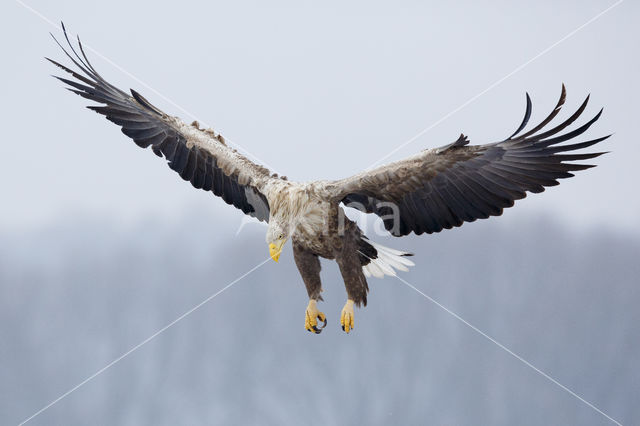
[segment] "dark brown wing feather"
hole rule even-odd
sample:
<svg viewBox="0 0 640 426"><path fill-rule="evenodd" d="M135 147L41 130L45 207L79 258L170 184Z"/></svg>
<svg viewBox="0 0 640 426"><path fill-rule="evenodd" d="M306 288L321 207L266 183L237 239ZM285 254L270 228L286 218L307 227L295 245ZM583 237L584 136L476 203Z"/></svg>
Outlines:
<svg viewBox="0 0 640 426"><path fill-rule="evenodd" d="M387 230L396 236L437 232L479 219L502 214L503 209L514 205L514 201L525 197L527 192L543 192L545 187L557 185L559 179L573 177L572 172L589 168L594 165L569 163L567 161L591 159L600 156L604 152L578 153L571 152L589 147L606 139L611 135L579 143L558 145L582 134L600 117L602 110L584 125L563 135L555 136L578 119L586 108L589 96L571 117L552 129L539 133L558 113L565 101L566 91L563 84L559 101L549 116L531 130L521 135L531 116L531 103L528 93L525 117L513 135L503 141L485 145L469 146L467 138L463 135L453 143L437 149L427 150L417 155L328 185L339 200L346 204L381 217Z"/></svg>
<svg viewBox="0 0 640 426"><path fill-rule="evenodd" d="M56 78L68 85L70 91L104 106L87 106L120 126L123 133L133 139L136 144L143 148L150 147L155 154L168 160L168 166L196 188L212 192L245 213L264 221L269 220L269 207L265 195L260 191L261 183L269 179L270 174L266 168L256 165L226 146L221 136L209 131L194 130L202 132L204 137L209 139L207 144L199 143L183 130L185 125L175 118L167 115L155 107L133 89L130 95L112 85L102 78L90 63L78 37L78 45L81 56L76 51L69 39L63 25L64 35L74 57L53 37L68 57L83 74L78 73L59 63L46 58L76 79Z"/></svg>

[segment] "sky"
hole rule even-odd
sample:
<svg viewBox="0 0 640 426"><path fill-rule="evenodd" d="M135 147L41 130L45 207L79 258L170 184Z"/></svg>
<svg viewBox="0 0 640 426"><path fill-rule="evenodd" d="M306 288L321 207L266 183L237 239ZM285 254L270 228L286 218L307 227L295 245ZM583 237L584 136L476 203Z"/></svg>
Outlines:
<svg viewBox="0 0 640 426"><path fill-rule="evenodd" d="M12 18L1 27L5 56L12 61L0 70L3 82L1 112L5 119L0 187L4 208L0 210L0 229L35 229L74 215L108 217L126 224L143 222L151 217L172 222L191 210L207 211L221 226L238 227L242 215L210 194L192 189L151 153L139 149L112 124L85 108L87 101L67 92L50 75L59 72L42 58L65 59L47 32L61 33L52 25L64 19L71 34L80 34L98 71L124 89L135 88L167 113L212 126L233 145L276 172L300 181L346 177L382 160L397 160L421 150L450 143L463 131L475 143L493 142L509 135L518 125L524 111L525 91L531 94L534 109L532 123L544 117L555 104L563 81L569 90L564 118L591 92L591 103L584 120L604 106L603 118L583 137L588 138L615 133L602 147L612 153L593 161L599 166L541 194L522 200L499 220L546 216L577 229L603 228L636 235L640 233L640 199L635 196L640 170L635 166L640 147L635 139L640 63L637 53L639 4L630 1L530 2L446 2L407 2L391 5L380 2L294 2L207 2L154 3L115 1L97 4L86 2L5 1L0 6L2 15Z"/></svg>
<svg viewBox="0 0 640 426"><path fill-rule="evenodd" d="M64 90L50 75L60 72L43 58L66 59L48 34L63 19L72 35L80 34L94 65L105 78L124 89L134 88L167 113L213 127L235 147L276 172L300 181L346 177L380 161L392 161L454 141L462 131L475 143L495 142L509 136L523 119L526 91L533 99L533 124L547 115L556 102L563 82L568 90L564 119L591 93L591 102L581 124L604 107L604 114L582 140L614 133L601 147L611 153L591 161L599 166L519 202L502 216L438 234L383 243L415 252L416 266L401 277L443 305L439 306L396 280L372 280L368 307L357 311L357 330L346 337L336 324L345 295L335 262L323 262L324 304L330 324L320 337L302 330L306 294L288 248L278 264L270 262L91 381L35 419L32 424L86 424L93 419L111 424L227 424L374 423L423 424L426 417L437 424L615 424L486 338L475 327L624 424L638 423L638 319L637 256L640 238L636 126L640 68L638 53L640 5L633 1L446 2L306 1L162 2L1 1L4 66L0 68L3 159L0 182L0 423L14 424L36 412L266 259L263 229L251 224L239 237L235 232L245 216L209 193L193 189L150 152L138 148L111 123L85 108L87 101Z"/></svg>
<svg viewBox="0 0 640 426"><path fill-rule="evenodd" d="M27 425L301 425L457 425L537 426L542 424L604 426L640 424L640 363L640 300L638 252L640 240L598 231L574 232L544 220L511 228L496 221L426 238L402 238L400 247L415 252L416 266L398 276L417 290L394 278L369 279L368 307L356 310L355 329L347 335L338 325L345 292L336 262L323 262L323 302L318 303L329 323L319 336L303 328L307 295L288 247L277 264L271 260L238 282L240 276L267 258L260 229L251 229L237 237L201 216L170 225L152 221L122 231L110 221L78 222L15 235L0 234L0 425L14 425L31 417ZM543 373L602 411L603 415L546 377ZM34 414L62 396L60 400L33 418ZM220 238L206 238L219 230Z"/></svg>

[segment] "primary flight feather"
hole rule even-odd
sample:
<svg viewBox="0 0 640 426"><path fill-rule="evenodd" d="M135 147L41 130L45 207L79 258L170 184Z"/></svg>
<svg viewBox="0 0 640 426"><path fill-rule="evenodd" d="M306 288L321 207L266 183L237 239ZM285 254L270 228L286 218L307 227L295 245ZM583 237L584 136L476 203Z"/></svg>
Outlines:
<svg viewBox="0 0 640 426"><path fill-rule="evenodd" d="M55 77L69 86L69 90L101 105L88 107L113 122L141 148L150 148L157 155L166 159L170 168L195 187L212 192L245 213L268 223L266 239L271 257L277 262L286 240L291 239L295 261L307 289L309 300L305 313L305 329L319 334L326 325L326 318L316 305L321 300L320 257L337 260L348 296L339 321L347 334L354 327L354 306L366 305L368 289L366 277L392 275L414 264L406 257L412 254L379 245L369 240L352 220L347 219L340 203L381 217L386 229L394 236L437 232L501 213L528 192L541 193L545 187L557 185L559 179L573 176L572 172L595 166L571 162L595 158L604 152L575 152L599 143L609 136L578 143L562 144L584 133L600 116L602 111L580 127L565 133L560 133L578 119L587 107L589 96L573 115L554 127L546 129L565 103L566 92L563 84L559 102L543 121L524 133L531 114L531 100L527 94L525 117L512 136L502 141L481 145L471 145L463 134L454 142L439 148L424 150L414 156L336 181L293 182L271 173L228 146L222 136L209 129L200 129L197 123L188 124L159 110L133 89L129 94L108 83L91 65L79 39L76 50L62 25L70 51L58 43L77 70L46 58L74 78Z"/></svg>

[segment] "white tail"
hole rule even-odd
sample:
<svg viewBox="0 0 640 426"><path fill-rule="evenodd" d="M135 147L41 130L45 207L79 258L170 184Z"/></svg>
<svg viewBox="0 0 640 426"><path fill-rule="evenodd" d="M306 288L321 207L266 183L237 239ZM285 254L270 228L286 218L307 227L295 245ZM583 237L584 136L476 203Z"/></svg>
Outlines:
<svg viewBox="0 0 640 426"><path fill-rule="evenodd" d="M373 246L377 252L377 258L371 260L367 265L363 266L363 271L366 277L375 276L373 277L382 278L386 275L392 276L396 276L396 271L394 270L408 271L408 267L416 265L410 260L406 258L412 254L387 247L373 242L367 239L367 242Z"/></svg>

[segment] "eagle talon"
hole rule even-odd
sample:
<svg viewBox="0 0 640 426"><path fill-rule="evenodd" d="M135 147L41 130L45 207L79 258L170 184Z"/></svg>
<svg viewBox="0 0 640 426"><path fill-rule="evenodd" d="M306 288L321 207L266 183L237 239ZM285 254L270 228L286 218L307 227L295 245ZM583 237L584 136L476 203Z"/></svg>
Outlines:
<svg viewBox="0 0 640 426"><path fill-rule="evenodd" d="M354 301L349 298L346 303L342 310L340 322L343 330L348 334L352 330L354 329Z"/></svg>
<svg viewBox="0 0 640 426"><path fill-rule="evenodd" d="M320 334L327 324L326 315L317 309L317 301L311 298L306 309L305 316L305 329L316 334ZM322 326L318 328L318 320L323 322Z"/></svg>
<svg viewBox="0 0 640 426"><path fill-rule="evenodd" d="M320 331L321 330L325 328L327 324L327 320L325 315L323 313L319 313L322 314L317 316L318 320L323 321L323 325L320 327Z"/></svg>

